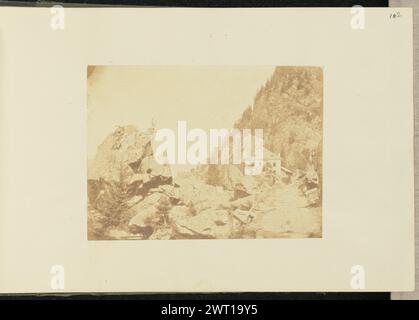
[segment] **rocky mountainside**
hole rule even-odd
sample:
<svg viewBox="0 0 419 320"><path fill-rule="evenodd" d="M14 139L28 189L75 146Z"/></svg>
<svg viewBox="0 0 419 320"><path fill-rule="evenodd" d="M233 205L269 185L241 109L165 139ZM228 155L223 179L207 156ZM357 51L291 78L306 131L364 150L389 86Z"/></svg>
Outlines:
<svg viewBox="0 0 419 320"><path fill-rule="evenodd" d="M169 165L158 164L154 159L151 141L154 131L150 129L144 132L139 131L135 126L123 126L118 128L104 139L102 144L98 146L95 158L88 162L88 182L89 238L94 239L98 238L105 239L114 237L108 233L113 230L128 231L128 221L138 213L135 209L135 205L149 195L150 191L162 186L172 185L172 177Z"/></svg>
<svg viewBox="0 0 419 320"><path fill-rule="evenodd" d="M284 214L267 228L259 227L265 221L259 216L267 212L274 212L281 206L277 202L278 196L270 197L274 189L281 194L282 185L274 181L269 171L257 176L245 176L238 165L213 165L196 168L190 172L185 172L173 178L170 168L156 163L153 156L153 150L149 147L152 135L147 132L142 132L131 126L118 128L106 138L98 148L96 157L88 165L88 239L93 240L126 239L217 239L274 236L289 236L289 225L278 225L287 217L286 221L293 221L293 211L282 209ZM316 233L316 226L303 227L302 235L309 236ZM317 219L317 212L312 219Z"/></svg>
<svg viewBox="0 0 419 320"><path fill-rule="evenodd" d="M131 126L118 127L116 130L106 137L104 141L98 146L95 158L88 163L88 179L94 179L96 180L101 178L108 181L119 181L121 172L122 171L134 172L139 161L141 159L152 155L151 142L153 135L153 131L149 130L145 132L140 132L136 127L131 125Z"/></svg>
<svg viewBox="0 0 419 320"><path fill-rule="evenodd" d="M322 88L323 78L322 69L317 67L277 67L272 76L260 90L255 97L253 105L248 107L243 113L240 119L236 122L235 127L240 128L264 128L264 147L275 153L280 153L283 165L292 170L305 170L310 161L314 163L317 172L321 173L322 135L322 117L323 93Z"/></svg>
<svg viewBox="0 0 419 320"><path fill-rule="evenodd" d="M264 166L262 174L255 176L244 175L244 165L200 165L173 178L170 166L158 164L154 158L152 144L154 129L140 131L134 126L117 127L98 147L95 158L88 162L88 239L93 240L116 239L208 239L290 237L319 237L321 233L321 208L308 200L304 184L300 182L299 174L306 178L311 167L311 175L322 177L322 69L311 67L278 67L272 76L256 95L253 105L247 108L234 126L240 129L263 129L265 153L280 154L282 163L293 173L285 183L268 165ZM312 195L322 182L310 190Z"/></svg>

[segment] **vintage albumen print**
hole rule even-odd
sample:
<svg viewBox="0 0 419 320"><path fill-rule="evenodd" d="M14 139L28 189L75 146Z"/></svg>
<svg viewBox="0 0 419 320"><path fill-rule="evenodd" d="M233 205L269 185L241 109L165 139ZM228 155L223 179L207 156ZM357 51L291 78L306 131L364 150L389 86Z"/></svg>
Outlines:
<svg viewBox="0 0 419 320"><path fill-rule="evenodd" d="M88 240L246 239L267 238L322 238L322 185L323 69L316 66L89 66L87 71L88 191Z"/></svg>

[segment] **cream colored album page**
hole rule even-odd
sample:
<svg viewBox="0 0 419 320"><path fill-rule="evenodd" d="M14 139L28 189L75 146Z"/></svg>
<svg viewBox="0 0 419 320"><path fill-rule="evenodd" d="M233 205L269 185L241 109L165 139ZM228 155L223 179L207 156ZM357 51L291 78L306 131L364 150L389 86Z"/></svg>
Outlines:
<svg viewBox="0 0 419 320"><path fill-rule="evenodd" d="M118 9L102 8L80 9L57 7L49 8L0 8L0 292L168 292L273 291L408 291L414 288L414 225L412 59L412 18L410 9L385 8L307 9Z"/></svg>

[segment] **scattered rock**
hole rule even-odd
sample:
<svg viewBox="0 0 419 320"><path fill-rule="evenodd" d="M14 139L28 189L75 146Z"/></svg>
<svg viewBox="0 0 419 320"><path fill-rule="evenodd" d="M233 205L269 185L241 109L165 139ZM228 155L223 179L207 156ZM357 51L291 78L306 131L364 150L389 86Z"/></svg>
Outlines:
<svg viewBox="0 0 419 320"><path fill-rule="evenodd" d="M108 233L110 237L117 239L122 239L127 238L131 236L132 236L132 234L124 230L118 229L111 229Z"/></svg>
<svg viewBox="0 0 419 320"><path fill-rule="evenodd" d="M228 238L231 232L231 220L229 217L229 213L225 210L206 210L194 216L190 216L187 212L183 211L180 216L176 216L177 219L170 220L175 231L179 236L189 238Z"/></svg>
<svg viewBox="0 0 419 320"><path fill-rule="evenodd" d="M157 217L157 208L153 207L149 207L145 208L145 207L138 211L137 210L137 214L129 221L129 226L134 225L141 227L144 227L152 225Z"/></svg>
<svg viewBox="0 0 419 320"><path fill-rule="evenodd" d="M256 216L248 211L238 209L233 212L233 216L242 223L245 224L250 223L254 218Z"/></svg>
<svg viewBox="0 0 419 320"><path fill-rule="evenodd" d="M149 240L167 240L172 239L173 235L173 231L171 227L163 227L159 228L152 233L148 239Z"/></svg>
<svg viewBox="0 0 419 320"><path fill-rule="evenodd" d="M254 204L255 200L255 196L254 195L250 195L252 196L249 196L235 200L229 203L229 206L233 209L239 209L246 210L250 210Z"/></svg>
<svg viewBox="0 0 419 320"><path fill-rule="evenodd" d="M143 198L142 196L138 195L135 196L131 198L131 199L127 201L127 205L130 207L131 207L140 202Z"/></svg>
<svg viewBox="0 0 419 320"><path fill-rule="evenodd" d="M154 230L155 229L151 226L146 226L142 227L137 225L130 225L129 228L130 232L136 235L141 235L142 240L143 239L147 239L153 234Z"/></svg>
<svg viewBox="0 0 419 320"><path fill-rule="evenodd" d="M223 226L228 224L230 220L228 211L224 210L217 210L213 212L213 221L215 225L219 226Z"/></svg>
<svg viewBox="0 0 419 320"><path fill-rule="evenodd" d="M162 193L154 193L146 197L140 202L132 208L134 211L138 212L144 209L155 206L157 205L159 201L162 196Z"/></svg>
<svg viewBox="0 0 419 320"><path fill-rule="evenodd" d="M179 220L186 219L193 216L193 215L190 211L189 207L185 206L173 206L169 211L168 216L169 214L169 219L173 221L177 221Z"/></svg>

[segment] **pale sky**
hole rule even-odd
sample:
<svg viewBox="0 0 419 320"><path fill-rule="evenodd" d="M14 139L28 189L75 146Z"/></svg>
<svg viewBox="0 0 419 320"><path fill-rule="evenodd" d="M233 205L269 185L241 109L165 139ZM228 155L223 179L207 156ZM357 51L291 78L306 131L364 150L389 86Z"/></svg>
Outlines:
<svg viewBox="0 0 419 320"><path fill-rule="evenodd" d="M213 128L232 128L247 106L252 104L256 93L272 74L275 66L120 66L95 67L93 74L89 77L87 102L88 158L94 158L97 146L119 125L135 124L140 130L145 130L150 127L153 119L156 123L156 128L167 128L176 129L178 121L186 119L188 129L199 128L206 130Z"/></svg>

